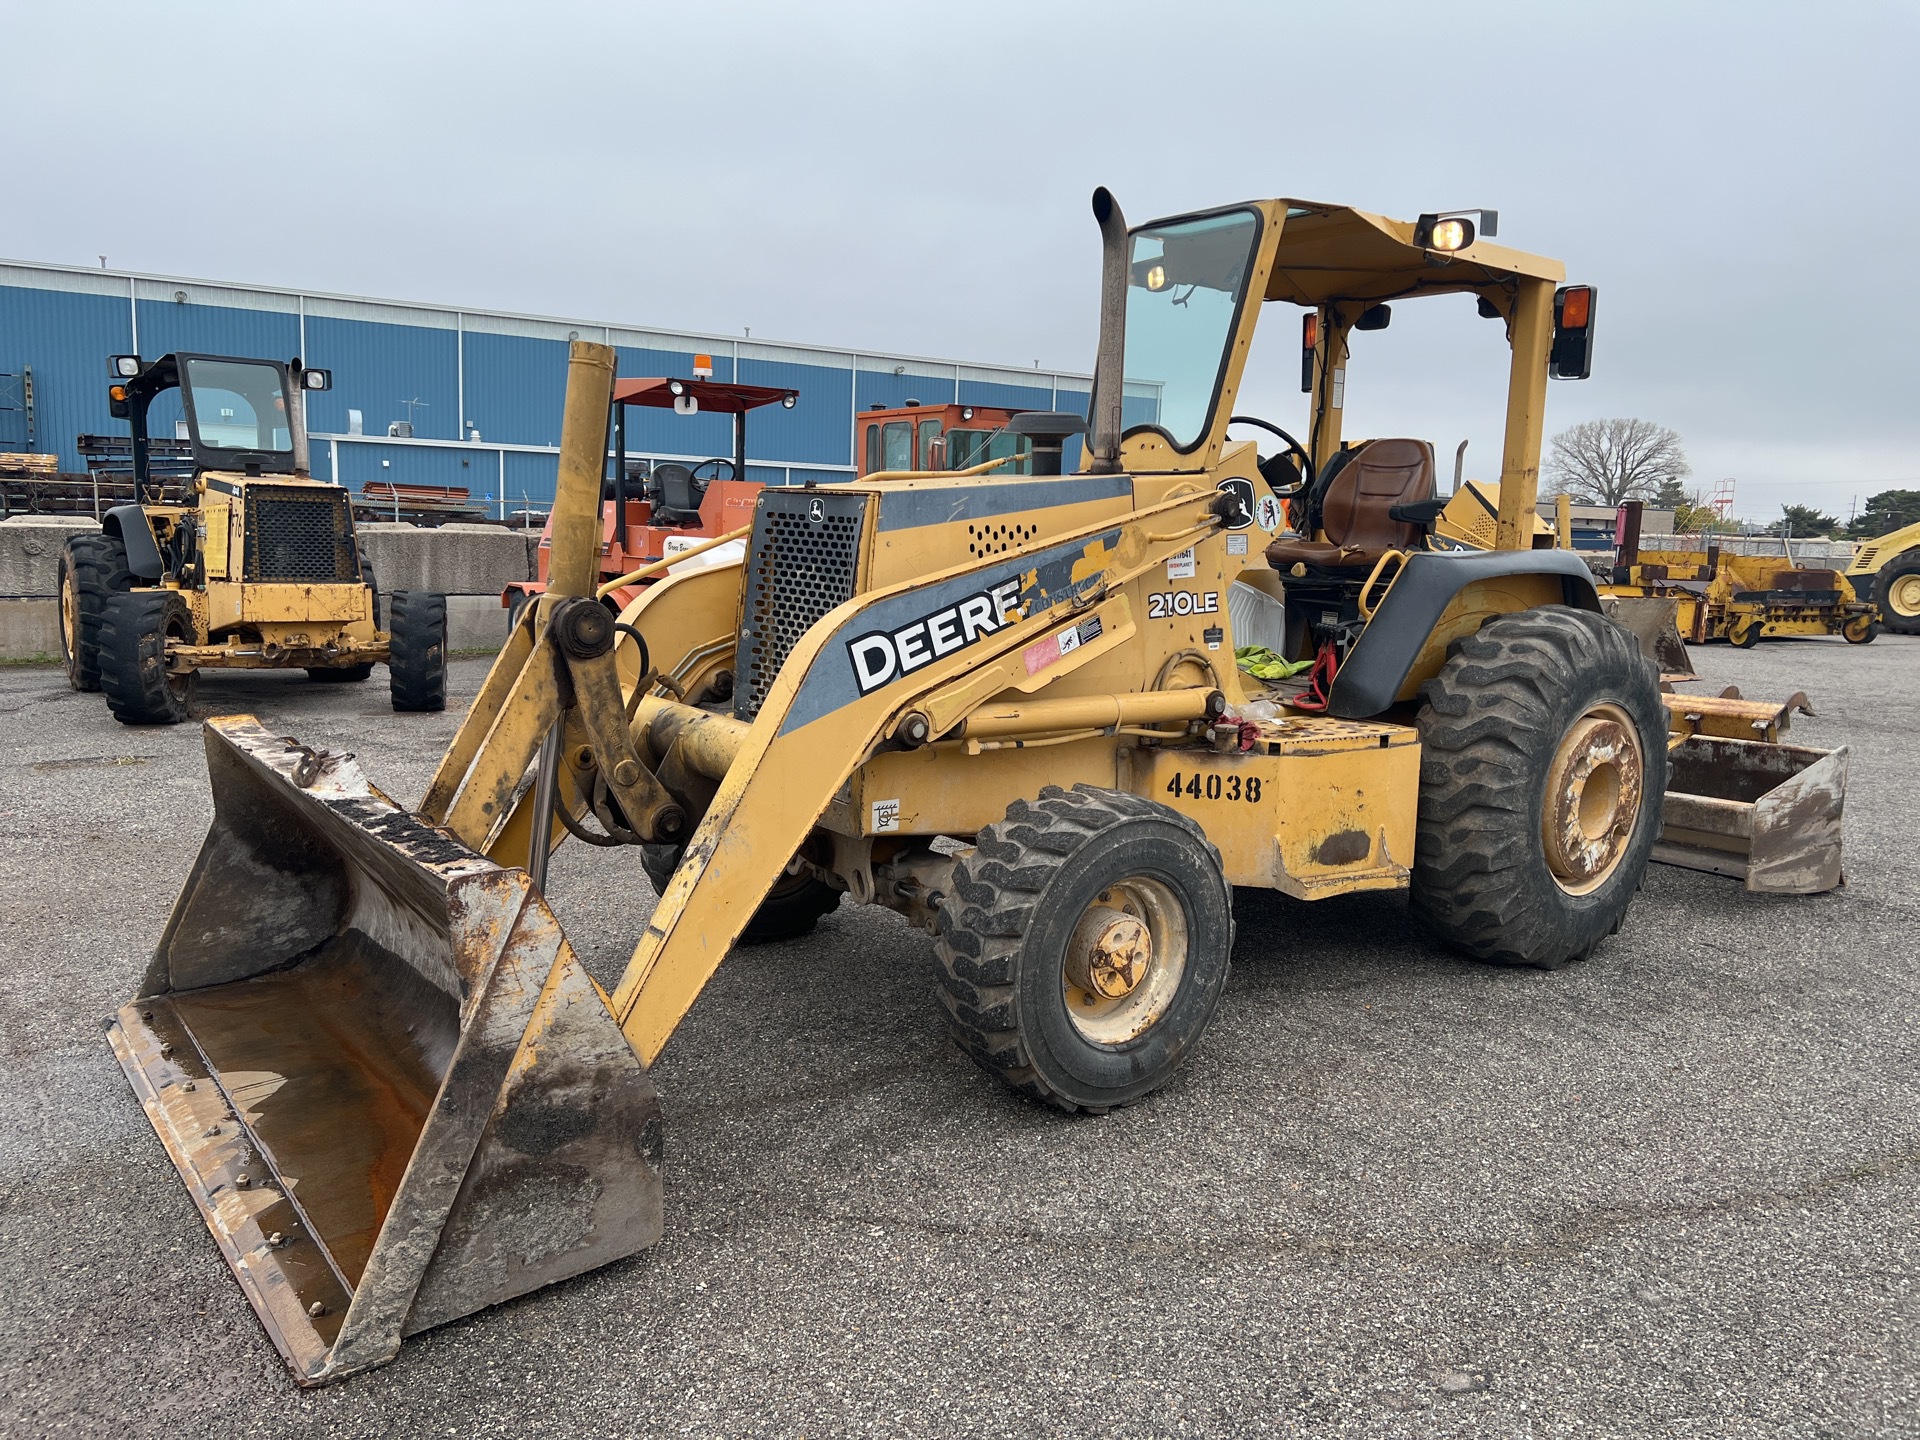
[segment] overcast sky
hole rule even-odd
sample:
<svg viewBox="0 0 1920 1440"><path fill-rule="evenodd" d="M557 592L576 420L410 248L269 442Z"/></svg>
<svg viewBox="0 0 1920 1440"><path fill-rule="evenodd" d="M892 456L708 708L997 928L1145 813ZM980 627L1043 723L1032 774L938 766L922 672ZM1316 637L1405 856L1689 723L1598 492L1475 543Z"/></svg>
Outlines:
<svg viewBox="0 0 1920 1440"><path fill-rule="evenodd" d="M9 145L0 194L0 256L308 288L1023 365L1091 369L1098 260L1088 192L1106 183L1134 221L1253 196L1311 197L1408 217L1426 208L1498 207L1501 243L1554 256L1601 291L1595 378L1550 387L1548 433L1597 416L1638 415L1681 432L1700 487L1737 477L1740 514L1771 519L1788 499L1840 512L1878 488L1920 486L1920 300L1901 260L1916 251L1920 6L1913 3L1497 4L964 3L423 4L0 3ZM1505 366L1500 334L1457 296L1399 307L1390 331L1356 337L1346 433L1422 435L1447 456L1468 438L1468 475L1497 477ZM1238 409L1301 423L1295 323L1275 309Z"/></svg>

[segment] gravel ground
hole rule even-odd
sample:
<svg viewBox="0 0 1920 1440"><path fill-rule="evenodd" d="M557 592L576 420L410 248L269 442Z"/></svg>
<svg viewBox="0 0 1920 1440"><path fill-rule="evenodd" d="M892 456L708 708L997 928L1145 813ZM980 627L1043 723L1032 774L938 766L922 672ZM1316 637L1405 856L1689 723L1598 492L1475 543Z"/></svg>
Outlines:
<svg viewBox="0 0 1920 1440"><path fill-rule="evenodd" d="M1130 1111L1076 1121L1016 1101L945 1042L934 1001L930 941L885 911L842 911L804 941L741 952L724 966L655 1070L668 1118L669 1229L655 1251L412 1340L394 1365L316 1394L294 1390L110 1057L100 1020L130 995L211 813L196 729L126 730L51 669L0 669L0 841L13 885L3 910L13 979L0 994L0 1424L11 1434L200 1436L865 1435L1920 1436L1920 1042L1916 1042L1920 641L1889 636L1866 648L1815 640L1699 652L1702 669L1759 697L1809 690L1822 713L1793 727L1805 744L1853 746L1847 889L1819 899L1755 900L1730 882L1656 867L1622 933L1591 962L1554 975L1483 968L1443 952L1390 896L1308 906L1243 895L1233 981L1207 1041L1177 1083ZM203 707L258 712L271 729L359 754L377 784L416 798L454 719L390 714L381 683L335 688L270 676L204 682ZM615 975L653 900L636 856L570 849L555 860L554 907L602 981ZM455 665L455 705L473 695L483 664Z"/></svg>

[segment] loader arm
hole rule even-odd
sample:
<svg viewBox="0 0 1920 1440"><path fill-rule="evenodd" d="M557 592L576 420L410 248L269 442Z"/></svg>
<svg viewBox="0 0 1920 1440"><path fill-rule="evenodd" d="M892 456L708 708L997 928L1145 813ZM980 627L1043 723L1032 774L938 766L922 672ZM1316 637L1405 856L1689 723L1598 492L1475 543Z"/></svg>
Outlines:
<svg viewBox="0 0 1920 1440"><path fill-rule="evenodd" d="M792 651L658 904L611 1001L612 1014L643 1063L650 1066L837 792L897 720L925 695L1046 635L1221 523L1208 509L1217 496L1204 491L1171 498L1120 521L1105 520L1052 542L862 595L827 614ZM862 695L846 647L857 637L885 632L1010 584L1017 585L1019 618L903 678Z"/></svg>

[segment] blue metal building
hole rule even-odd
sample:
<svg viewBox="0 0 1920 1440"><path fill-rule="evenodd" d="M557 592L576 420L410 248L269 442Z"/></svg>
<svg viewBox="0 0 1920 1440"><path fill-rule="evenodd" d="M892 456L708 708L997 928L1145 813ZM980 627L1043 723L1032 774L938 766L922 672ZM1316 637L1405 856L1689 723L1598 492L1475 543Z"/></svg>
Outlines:
<svg viewBox="0 0 1920 1440"><path fill-rule="evenodd" d="M77 435L125 433L107 412L107 355L136 352L151 359L173 350L305 360L333 371L334 389L309 398L314 472L358 490L371 481L464 487L491 511L545 506L553 496L568 340L585 337L617 346L621 375L690 375L696 352L713 357L715 379L798 389L796 408L758 410L748 422L750 477L777 484L846 479L854 470L854 416L875 403L971 404L1087 412L1088 376L521 315L28 262L0 262L0 450L58 453L63 471L83 470ZM630 410L628 451L657 458L702 459L732 451L728 417ZM395 421L411 425L411 434L389 435Z"/></svg>

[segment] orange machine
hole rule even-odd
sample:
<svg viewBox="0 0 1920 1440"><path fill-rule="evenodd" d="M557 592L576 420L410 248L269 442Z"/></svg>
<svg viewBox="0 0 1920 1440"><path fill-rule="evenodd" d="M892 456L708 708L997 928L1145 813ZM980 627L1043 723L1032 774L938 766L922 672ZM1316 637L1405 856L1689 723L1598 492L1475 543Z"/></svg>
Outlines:
<svg viewBox="0 0 1920 1440"><path fill-rule="evenodd" d="M1031 474L1028 437L1009 434L1004 428L1018 409L953 404L936 406L913 403L894 408L879 406L857 413L855 459L859 479L875 473L920 470L957 470L1011 454L1023 457L995 475Z"/></svg>
<svg viewBox="0 0 1920 1440"><path fill-rule="evenodd" d="M749 411L773 404L793 408L797 390L720 382L704 378L646 377L616 380L613 395L614 468L604 492L600 575L602 583L751 523L762 483L746 480L745 418ZM709 413L733 415L734 455L690 464L655 461L644 476L629 477L626 447L626 410L632 406L671 409L681 414ZM514 620L529 599L546 591L552 528L550 521L537 548L537 580L510 584L502 591L502 603ZM606 603L617 612L635 598L650 579L609 592Z"/></svg>

